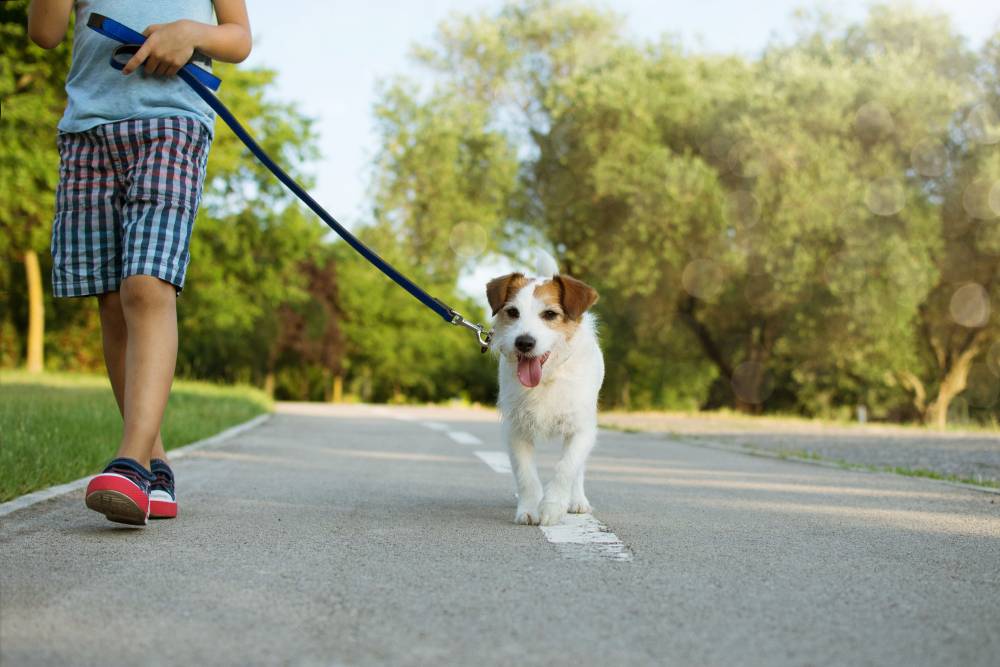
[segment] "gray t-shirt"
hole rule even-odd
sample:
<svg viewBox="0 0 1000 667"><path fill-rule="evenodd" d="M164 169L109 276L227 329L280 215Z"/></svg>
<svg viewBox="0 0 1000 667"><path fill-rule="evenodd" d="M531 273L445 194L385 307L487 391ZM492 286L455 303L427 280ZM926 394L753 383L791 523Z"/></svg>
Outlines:
<svg viewBox="0 0 1000 667"><path fill-rule="evenodd" d="M214 113L180 78L146 75L142 68L127 76L109 65L112 52L120 44L86 27L90 12L97 12L141 33L150 25L188 19L204 23L216 24L212 0L77 0L75 4L76 20L71 68L65 86L68 96L68 104L57 128L62 132L81 132L101 124L125 120L177 116L191 117L202 122L211 134L214 123Z"/></svg>

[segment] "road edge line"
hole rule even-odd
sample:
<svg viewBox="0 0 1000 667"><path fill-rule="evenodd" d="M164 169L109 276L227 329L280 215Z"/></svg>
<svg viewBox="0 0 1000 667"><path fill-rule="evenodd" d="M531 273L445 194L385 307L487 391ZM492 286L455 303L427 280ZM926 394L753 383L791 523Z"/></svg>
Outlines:
<svg viewBox="0 0 1000 667"><path fill-rule="evenodd" d="M0 504L0 517L4 517L37 504L69 493L84 488L93 475L69 482L49 487L20 496L4 503ZM228 428L212 436L175 449L168 450L168 454L172 460L183 458L188 454L194 451L222 443L246 431L261 425L271 418L272 413L264 413L244 422Z"/></svg>

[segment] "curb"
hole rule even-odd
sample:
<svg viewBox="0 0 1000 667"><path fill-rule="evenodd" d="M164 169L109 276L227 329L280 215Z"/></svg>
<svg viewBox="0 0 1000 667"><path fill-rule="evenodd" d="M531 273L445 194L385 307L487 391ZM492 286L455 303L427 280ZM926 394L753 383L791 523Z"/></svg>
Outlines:
<svg viewBox="0 0 1000 667"><path fill-rule="evenodd" d="M41 502L85 488L91 476L87 476L70 482L50 487L23 495L0 505L0 517L6 516L17 511L30 507ZM180 459L192 452L224 442L242 433L258 426L270 419L272 413L266 413L224 430L215 435L176 449L168 450L168 454L172 460Z"/></svg>

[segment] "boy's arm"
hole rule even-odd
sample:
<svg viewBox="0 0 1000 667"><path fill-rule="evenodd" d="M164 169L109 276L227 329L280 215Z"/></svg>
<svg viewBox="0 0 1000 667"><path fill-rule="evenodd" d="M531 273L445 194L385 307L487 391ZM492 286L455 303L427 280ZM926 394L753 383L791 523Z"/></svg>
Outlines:
<svg viewBox="0 0 1000 667"><path fill-rule="evenodd" d="M73 0L31 0L28 10L28 35L35 44L46 49L53 49L63 41L68 29L70 14L73 7Z"/></svg>
<svg viewBox="0 0 1000 667"><path fill-rule="evenodd" d="M196 50L214 59L226 62L241 62L249 55L252 45L252 40L245 0L214 0L218 25L212 25L186 20L148 26L143 33L148 39L123 68L123 74L130 74L144 63L148 74L173 75L186 64Z"/></svg>

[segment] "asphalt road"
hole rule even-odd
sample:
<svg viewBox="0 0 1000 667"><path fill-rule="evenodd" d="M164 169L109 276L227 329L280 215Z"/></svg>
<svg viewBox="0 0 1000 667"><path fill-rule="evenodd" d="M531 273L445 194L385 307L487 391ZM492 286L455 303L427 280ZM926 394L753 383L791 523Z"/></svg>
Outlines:
<svg viewBox="0 0 1000 667"><path fill-rule="evenodd" d="M1000 497L926 480L832 469L693 446L646 435L602 432L590 467L588 495L606 529L593 544L567 543L537 527L515 526L511 478L488 452L502 451L495 415L461 410L282 405L270 421L223 444L177 461L181 517L139 529L118 527L86 509L80 493L50 500L0 519L0 664L14 665L255 665L689 665L996 665L1000 651ZM558 450L551 445L540 458L549 468Z"/></svg>

